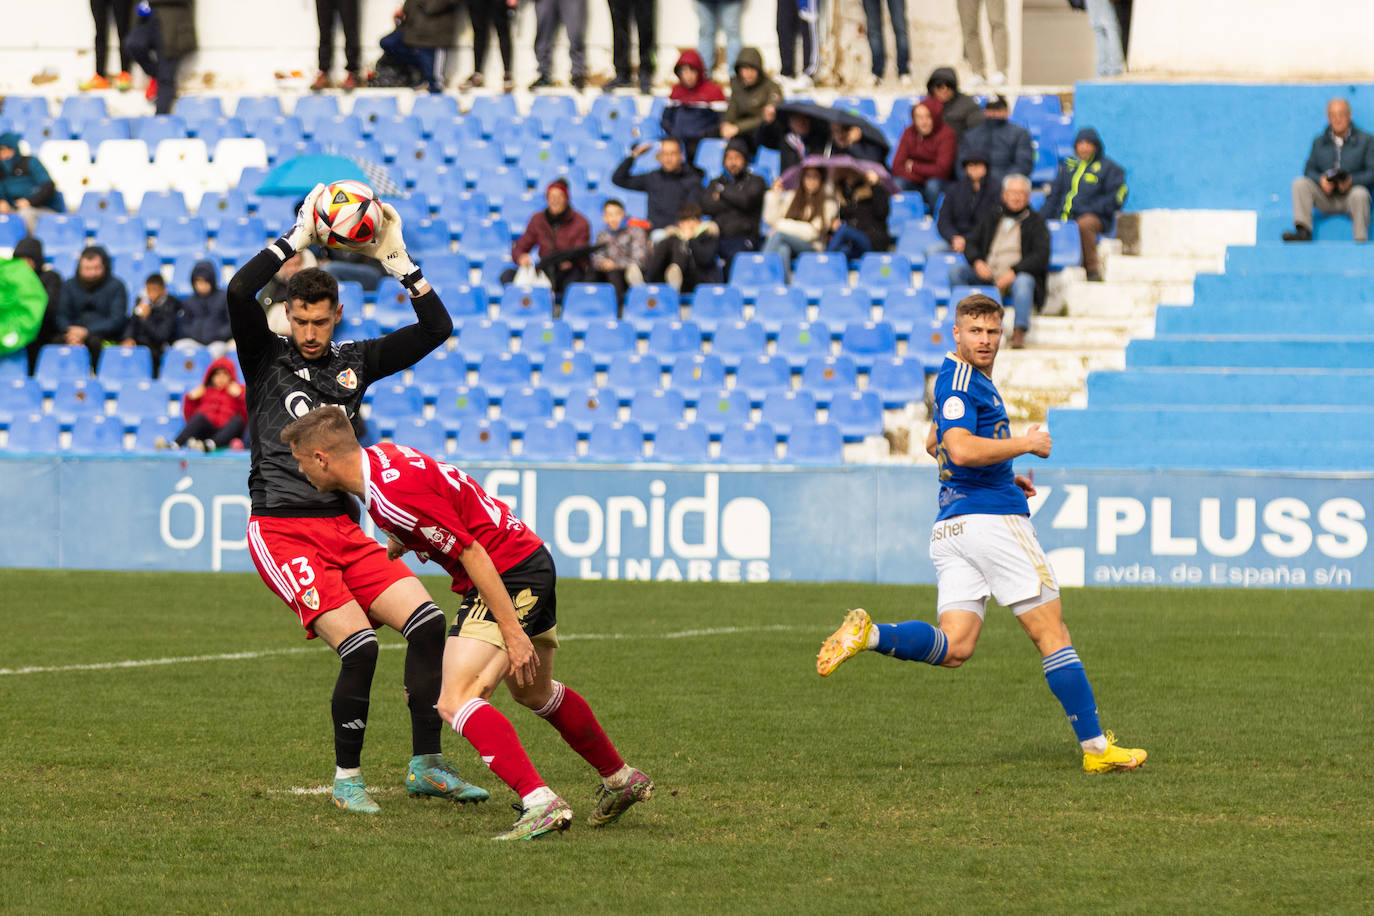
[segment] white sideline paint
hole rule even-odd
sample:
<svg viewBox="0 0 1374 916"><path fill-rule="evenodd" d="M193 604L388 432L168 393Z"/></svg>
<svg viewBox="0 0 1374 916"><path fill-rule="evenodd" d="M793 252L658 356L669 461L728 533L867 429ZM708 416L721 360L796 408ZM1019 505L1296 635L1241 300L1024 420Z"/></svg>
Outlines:
<svg viewBox="0 0 1374 916"><path fill-rule="evenodd" d="M157 658L56 666L36 666L20 668L0 668L0 676L141 668L165 665L254 659L322 651L314 647L295 647L291 648L204 655ZM713 636L763 632L786 632L807 629L796 625L770 625L751 627L727 627L692 629L667 633L634 635L624 634L559 634L560 642L574 640L632 640L697 638ZM385 650L406 648L398 643L380 646Z"/></svg>

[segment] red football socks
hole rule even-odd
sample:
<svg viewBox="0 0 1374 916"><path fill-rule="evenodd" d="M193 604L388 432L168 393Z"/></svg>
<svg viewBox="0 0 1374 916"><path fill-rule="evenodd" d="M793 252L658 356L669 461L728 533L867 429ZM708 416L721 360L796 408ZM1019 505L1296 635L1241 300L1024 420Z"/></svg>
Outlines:
<svg viewBox="0 0 1374 916"><path fill-rule="evenodd" d="M454 729L470 742L493 773L523 798L531 792L546 785L533 766L508 719L485 700L475 697L460 708L453 722Z"/></svg>
<svg viewBox="0 0 1374 916"><path fill-rule="evenodd" d="M606 735L586 701L577 693L559 682L553 681L553 694L549 702L535 712L555 727L563 738L575 751L592 765L603 778L613 775L623 766L624 762Z"/></svg>

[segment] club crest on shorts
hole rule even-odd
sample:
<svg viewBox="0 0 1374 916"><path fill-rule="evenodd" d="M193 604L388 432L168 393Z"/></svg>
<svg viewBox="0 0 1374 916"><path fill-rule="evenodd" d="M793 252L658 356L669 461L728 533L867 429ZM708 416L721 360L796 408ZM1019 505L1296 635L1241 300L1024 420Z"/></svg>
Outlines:
<svg viewBox="0 0 1374 916"><path fill-rule="evenodd" d="M358 381L356 373L350 368L339 373L336 377L337 383L346 389L351 390L357 389Z"/></svg>
<svg viewBox="0 0 1374 916"><path fill-rule="evenodd" d="M312 610L319 610L319 598L317 590L312 586L301 593L300 599L303 604Z"/></svg>

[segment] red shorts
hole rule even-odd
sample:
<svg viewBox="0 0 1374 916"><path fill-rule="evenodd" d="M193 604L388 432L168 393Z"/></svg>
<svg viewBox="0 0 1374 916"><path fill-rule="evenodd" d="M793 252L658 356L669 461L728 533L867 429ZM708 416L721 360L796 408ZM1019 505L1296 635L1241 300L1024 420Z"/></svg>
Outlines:
<svg viewBox="0 0 1374 916"><path fill-rule="evenodd" d="M312 621L321 615L356 600L365 612L390 585L414 575L402 561L387 559L386 549L370 538L348 516L290 518L251 516L248 523L249 551L263 581L296 613L309 638L314 638Z"/></svg>

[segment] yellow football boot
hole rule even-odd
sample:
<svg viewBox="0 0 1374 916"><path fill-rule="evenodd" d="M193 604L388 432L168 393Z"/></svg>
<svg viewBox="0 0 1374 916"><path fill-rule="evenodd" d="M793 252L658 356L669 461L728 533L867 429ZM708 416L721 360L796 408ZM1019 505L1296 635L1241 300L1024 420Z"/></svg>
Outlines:
<svg viewBox="0 0 1374 916"><path fill-rule="evenodd" d="M847 611L843 624L824 643L817 657L816 670L822 676L829 676L841 663L868 648L870 635L874 625L866 611L861 608Z"/></svg>
<svg viewBox="0 0 1374 916"><path fill-rule="evenodd" d="M1083 767L1088 774L1097 774L1118 771L1131 771L1142 765L1148 756L1144 749L1119 747L1112 731L1108 731L1104 734L1108 742L1106 750L1101 753L1084 752Z"/></svg>

